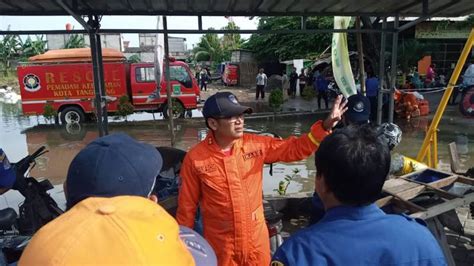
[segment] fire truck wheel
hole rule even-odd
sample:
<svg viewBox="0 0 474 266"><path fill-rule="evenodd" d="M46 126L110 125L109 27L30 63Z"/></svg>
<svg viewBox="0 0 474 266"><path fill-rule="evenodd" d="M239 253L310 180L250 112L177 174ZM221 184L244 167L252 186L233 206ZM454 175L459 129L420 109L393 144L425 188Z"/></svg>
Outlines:
<svg viewBox="0 0 474 266"><path fill-rule="evenodd" d="M173 113L173 118L184 118L185 116L185 111L186 111L183 105L178 101L173 101L173 110L172 115ZM166 120L167 118L168 120L170 111L168 110L168 106L166 103L163 107L163 115Z"/></svg>
<svg viewBox="0 0 474 266"><path fill-rule="evenodd" d="M65 108L61 111L60 119L62 124L79 123L84 123L85 119L85 115L83 111L79 108L74 106L70 106Z"/></svg>

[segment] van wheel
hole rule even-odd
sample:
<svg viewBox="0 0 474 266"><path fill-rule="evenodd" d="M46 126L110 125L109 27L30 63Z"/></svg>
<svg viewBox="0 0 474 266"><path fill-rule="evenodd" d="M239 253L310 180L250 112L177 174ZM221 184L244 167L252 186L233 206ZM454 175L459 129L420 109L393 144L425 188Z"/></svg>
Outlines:
<svg viewBox="0 0 474 266"><path fill-rule="evenodd" d="M70 106L65 108L61 111L60 119L62 124L79 123L84 123L85 121L85 115L83 111L79 108L74 106Z"/></svg>
<svg viewBox="0 0 474 266"><path fill-rule="evenodd" d="M170 114L172 113L174 119L175 118L184 118L185 116L185 111L186 111L183 105L178 101L173 99L173 109L171 113L169 109L168 108L168 103L164 104L163 109L163 115L165 119L168 119Z"/></svg>

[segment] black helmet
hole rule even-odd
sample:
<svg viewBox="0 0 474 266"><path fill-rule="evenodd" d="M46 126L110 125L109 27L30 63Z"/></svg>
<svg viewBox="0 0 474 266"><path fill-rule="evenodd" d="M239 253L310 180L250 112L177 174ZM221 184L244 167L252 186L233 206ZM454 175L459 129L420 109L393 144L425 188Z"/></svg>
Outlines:
<svg viewBox="0 0 474 266"><path fill-rule="evenodd" d="M391 150L394 148L401 142L402 134L400 127L393 123L383 123L378 129L378 135L381 140L388 145L389 149Z"/></svg>

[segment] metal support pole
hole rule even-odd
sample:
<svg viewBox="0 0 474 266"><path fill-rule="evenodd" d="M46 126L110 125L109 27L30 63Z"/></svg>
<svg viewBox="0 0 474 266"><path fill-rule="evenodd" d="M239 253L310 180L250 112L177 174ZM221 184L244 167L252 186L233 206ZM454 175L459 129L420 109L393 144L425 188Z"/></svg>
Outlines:
<svg viewBox="0 0 474 266"><path fill-rule="evenodd" d="M394 95L396 83L397 73L397 61L398 39L398 33L396 30L394 34L393 32L392 47L392 51L391 72L391 82L389 90L390 90L389 99L389 107L388 122L392 123L393 122L394 114ZM394 21L394 30L398 29L399 20L398 16L395 16Z"/></svg>
<svg viewBox="0 0 474 266"><path fill-rule="evenodd" d="M387 17L383 18L381 38L381 45L379 63L379 88L377 100L377 125L380 125L382 121L383 99L383 95L384 86L383 88L385 69L385 58L386 38L386 34L384 30L386 29L387 21Z"/></svg>
<svg viewBox="0 0 474 266"><path fill-rule="evenodd" d="M198 29L201 30L202 30L202 16L198 16Z"/></svg>
<svg viewBox="0 0 474 266"><path fill-rule="evenodd" d="M364 59L364 55L362 41L362 36L361 32L356 34L357 38L358 59L359 63L359 80L361 88L361 93L366 96L366 90L364 72L365 74ZM357 17L356 18L356 28L359 29L361 28L361 21L359 16Z"/></svg>
<svg viewBox="0 0 474 266"><path fill-rule="evenodd" d="M167 96L167 103L168 107L166 111L168 112L169 123L171 134L171 146L174 147L175 145L175 134L174 130L173 111L173 103L171 89L170 75L169 54L169 48L167 28L167 17L163 15L163 19L164 39L164 46L165 54L164 59L165 65Z"/></svg>
<svg viewBox="0 0 474 266"><path fill-rule="evenodd" d="M95 105L97 118L97 122L99 131L99 136L103 136L108 134L107 106L106 102L104 102L106 94L104 80L102 58L102 54L100 36L98 33L99 27L100 29L99 17L95 16L89 15L88 25L90 26L89 34L91 49L92 60L94 81L95 95Z"/></svg>
<svg viewBox="0 0 474 266"><path fill-rule="evenodd" d="M449 99L452 93L459 76L468 56L474 44L474 28L472 28L471 32L459 58L458 61L449 81L447 88L443 95L426 135L421 148L417 156L417 161L423 162L426 158L431 159L427 154L430 148L430 141L432 138L432 136L438 128L440 122Z"/></svg>
<svg viewBox="0 0 474 266"><path fill-rule="evenodd" d="M100 73L100 77L101 77L99 81L101 89L103 107L102 105L102 123L105 135L109 135L108 128L108 119L107 102L106 95L107 97L107 92L105 84L104 70L102 53L101 42L101 38L100 34L96 34L98 47L97 52L98 70L96 70Z"/></svg>

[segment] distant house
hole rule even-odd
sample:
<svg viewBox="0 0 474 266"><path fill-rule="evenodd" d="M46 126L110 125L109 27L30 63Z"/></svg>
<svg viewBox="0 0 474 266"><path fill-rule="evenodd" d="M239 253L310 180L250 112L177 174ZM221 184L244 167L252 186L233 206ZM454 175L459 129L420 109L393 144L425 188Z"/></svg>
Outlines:
<svg viewBox="0 0 474 266"><path fill-rule="evenodd" d="M126 54L130 53L139 54L143 61L149 61L150 59L149 53L152 53L156 44L156 34L139 34L139 44L138 51L135 47L126 48L125 51ZM169 36L168 38L169 48L170 54L178 60L184 61L188 55L187 51L186 38ZM153 53L150 58L153 62Z"/></svg>
<svg viewBox="0 0 474 266"><path fill-rule="evenodd" d="M439 75L443 73L448 76L453 70L458 60L465 43L469 35L471 27L462 21L459 21L453 18L448 19L434 19L422 22L402 32L399 38L400 41L399 46L403 45L404 42L413 39L427 43L429 43L432 47L432 51L427 51L427 54L431 54L431 59L430 63L436 64L436 70ZM466 62L472 62L474 59L474 52L471 52ZM419 69L419 73L424 73L427 69ZM408 21L401 22L401 26Z"/></svg>

